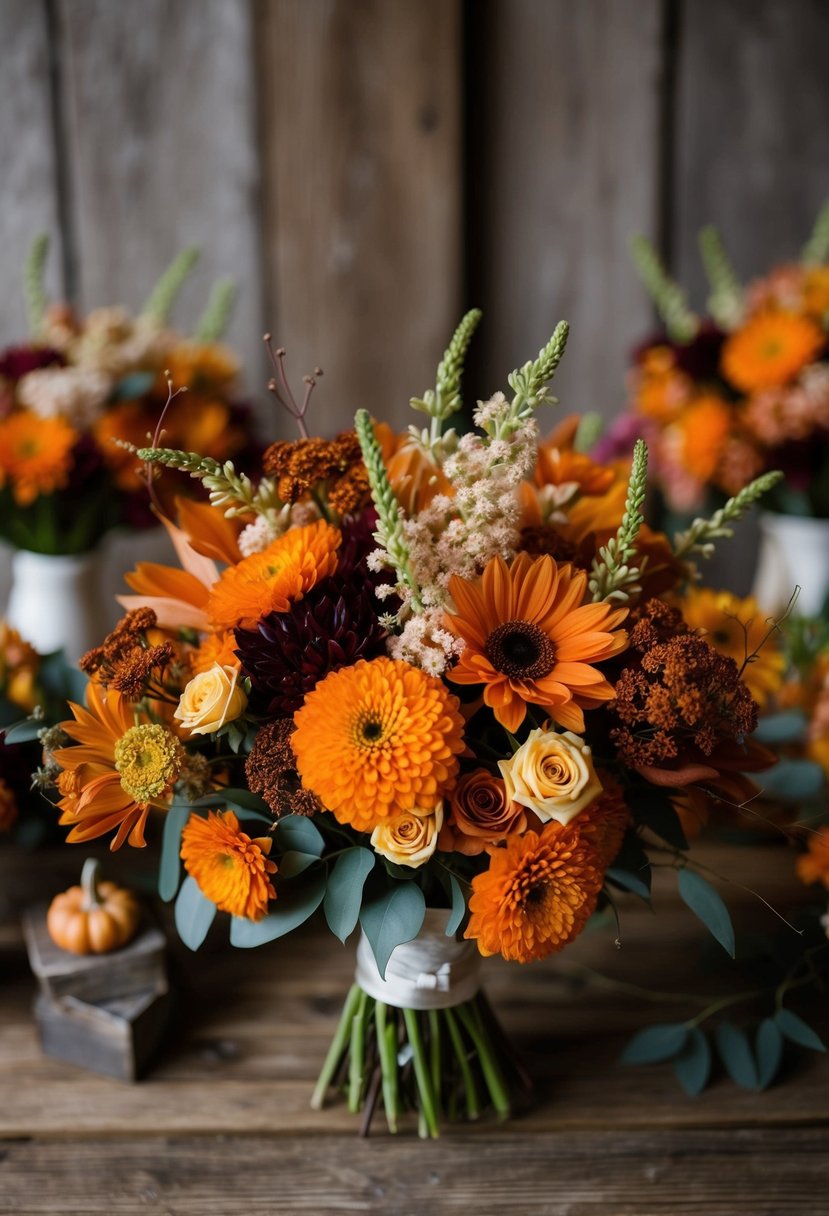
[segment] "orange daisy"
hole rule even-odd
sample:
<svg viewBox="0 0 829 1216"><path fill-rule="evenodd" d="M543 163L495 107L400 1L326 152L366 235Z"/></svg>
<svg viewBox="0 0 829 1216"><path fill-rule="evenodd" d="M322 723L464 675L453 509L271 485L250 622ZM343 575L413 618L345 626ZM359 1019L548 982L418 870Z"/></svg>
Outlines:
<svg viewBox="0 0 829 1216"><path fill-rule="evenodd" d="M762 708L782 685L786 664L777 636L770 629L769 617L761 611L757 601L750 597L742 599L729 592L695 587L688 592L681 605L683 617L690 628L702 634L715 650L733 659L741 669L747 657L757 651L756 656L742 671L742 680Z"/></svg>
<svg viewBox="0 0 829 1216"><path fill-rule="evenodd" d="M337 567L337 551L341 538L340 531L321 520L311 524L290 530L260 553L252 555L225 570L211 591L208 604L208 616L215 629L231 629L241 626L251 628L271 611L284 612L320 580L332 574Z"/></svg>
<svg viewBox="0 0 829 1216"><path fill-rule="evenodd" d="M0 425L0 485L10 479L15 502L21 506L30 505L38 496L50 494L66 486L71 465L71 451L77 440L77 432L61 415L51 418L46 422L32 411L22 409L10 414Z"/></svg>
<svg viewBox="0 0 829 1216"><path fill-rule="evenodd" d="M457 777L458 755L463 749L463 722L456 699L439 680L401 660L380 657L332 672L311 691L294 717L296 729L291 739L301 780L340 821L367 832L388 816L417 807L424 812L434 809Z"/></svg>
<svg viewBox="0 0 829 1216"><path fill-rule="evenodd" d="M568 565L558 566L550 556L535 558L521 552L510 567L498 556L488 563L481 579L471 582L453 575L448 587L459 614L447 618L448 627L466 643L458 664L447 674L450 680L464 684L484 684L484 700L507 731L515 732L524 720L528 704L540 705L561 727L581 733L584 729L583 709L593 708L615 696L612 686L592 664L610 658L625 648L626 633L616 628L626 616L625 609L614 609L606 603L584 603L588 575Z"/></svg>
<svg viewBox="0 0 829 1216"><path fill-rule="evenodd" d="M825 334L814 321L804 316L784 311L765 310L752 317L738 330L729 337L722 350L721 366L726 379L738 389L747 393L783 385L795 377L803 367L813 361L826 342Z"/></svg>
<svg viewBox="0 0 829 1216"><path fill-rule="evenodd" d="M602 868L592 846L573 826L565 827L551 820L539 833L532 831L508 837L504 846L489 848L491 859L489 869L473 879L469 907L471 915L464 937L477 940L480 953L485 956L501 953L505 959L523 963L542 958L561 949L580 933L595 907L603 882Z"/></svg>
<svg viewBox="0 0 829 1216"><path fill-rule="evenodd" d="M697 397L676 422L676 429L680 442L680 459L687 472L700 481L707 482L712 478L722 455L731 427L731 412L727 402L715 394L708 394Z"/></svg>
<svg viewBox="0 0 829 1216"><path fill-rule="evenodd" d="M62 770L58 780L62 825L74 825L67 838L69 842L85 842L117 829L109 848L116 850L127 840L135 847L145 846L144 831L150 808L168 809L173 786L186 758L182 744L164 725L146 722L136 724L134 709L119 692L90 683L87 693L88 708L69 702L74 719L60 723L60 728L80 745L56 750L53 755Z"/></svg>
<svg viewBox="0 0 829 1216"><path fill-rule="evenodd" d="M270 836L252 838L241 830L237 816L230 810L223 812L208 812L207 818L193 814L183 829L181 841L181 856L188 874L194 878L203 894L222 911L254 921L261 920L267 912L268 901L276 898L276 891L268 876L277 872L277 865L267 858L273 842Z"/></svg>
<svg viewBox="0 0 829 1216"><path fill-rule="evenodd" d="M560 448L547 441L539 444L535 474L535 482L537 486L542 487L547 485L556 486L571 484L578 486L580 492L585 495L596 496L606 494L616 478L616 471L612 468L597 464L588 455L569 449Z"/></svg>
<svg viewBox="0 0 829 1216"><path fill-rule="evenodd" d="M824 826L810 836L808 844L808 852L800 855L796 862L796 872L799 879L806 884L820 882L829 890L829 827Z"/></svg>

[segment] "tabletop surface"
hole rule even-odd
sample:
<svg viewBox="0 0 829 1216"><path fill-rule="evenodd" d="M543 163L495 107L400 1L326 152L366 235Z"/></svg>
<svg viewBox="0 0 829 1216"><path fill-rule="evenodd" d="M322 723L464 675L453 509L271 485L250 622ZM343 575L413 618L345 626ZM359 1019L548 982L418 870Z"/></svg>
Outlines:
<svg viewBox="0 0 829 1216"><path fill-rule="evenodd" d="M175 1024L149 1077L131 1086L49 1059L41 1053L31 1011L35 989L19 928L18 909L75 881L80 855L68 849L28 854L0 851L0 888L6 913L0 928L0 1214L223 1216L246 1214L393 1213L398 1216L512 1212L529 1216L661 1216L665 1213L714 1216L828 1216L829 1206L829 1063L826 1056L795 1052L779 1081L762 1095L738 1089L721 1073L698 1099L685 1096L668 1066L620 1066L619 1054L629 1035L646 1024L682 1019L694 1012L681 993L723 993L727 977L699 972L706 934L677 899L671 875L662 875L654 915L632 896L621 901L622 948L616 948L614 926L589 931L563 954L527 968L490 960L485 969L488 996L535 1082L532 1100L505 1125L487 1121L448 1129L437 1143L419 1142L412 1124L392 1138L378 1112L369 1139L358 1138L358 1121L337 1101L314 1113L308 1100L353 970L353 943L343 948L317 924L255 951L233 951L218 923L198 956L174 947L170 963L179 998ZM784 908L796 896L790 852L783 846L740 848L717 845L704 854L712 866ZM770 915L749 892L731 884L721 888L740 926L753 930ZM802 1008L820 1029L829 1029L824 997ZM129 877L136 860L126 852L115 864Z"/></svg>

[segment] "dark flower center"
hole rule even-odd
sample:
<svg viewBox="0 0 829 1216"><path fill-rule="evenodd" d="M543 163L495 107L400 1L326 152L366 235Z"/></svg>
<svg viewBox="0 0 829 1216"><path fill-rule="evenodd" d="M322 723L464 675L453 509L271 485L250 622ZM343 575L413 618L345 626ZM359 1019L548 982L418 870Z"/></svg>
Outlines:
<svg viewBox="0 0 829 1216"><path fill-rule="evenodd" d="M362 734L365 741L372 743L380 739L383 733L383 727L381 722L375 719L369 718L362 724Z"/></svg>
<svg viewBox="0 0 829 1216"><path fill-rule="evenodd" d="M520 680L536 680L547 676L555 666L556 654L554 644L547 634L536 624L519 620L513 620L500 625L490 634L485 647L485 655L497 670L508 677Z"/></svg>

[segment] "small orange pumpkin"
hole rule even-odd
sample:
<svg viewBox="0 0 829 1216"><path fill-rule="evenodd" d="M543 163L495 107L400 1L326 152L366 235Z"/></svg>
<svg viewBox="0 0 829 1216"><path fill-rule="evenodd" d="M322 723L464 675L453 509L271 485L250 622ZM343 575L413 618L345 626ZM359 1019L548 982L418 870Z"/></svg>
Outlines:
<svg viewBox="0 0 829 1216"><path fill-rule="evenodd" d="M87 859L83 867L81 883L54 897L47 914L47 929L53 942L61 948L78 955L104 954L125 946L135 936L140 918L140 908L135 896L131 891L119 887L113 882L99 882L100 867L96 859Z"/></svg>

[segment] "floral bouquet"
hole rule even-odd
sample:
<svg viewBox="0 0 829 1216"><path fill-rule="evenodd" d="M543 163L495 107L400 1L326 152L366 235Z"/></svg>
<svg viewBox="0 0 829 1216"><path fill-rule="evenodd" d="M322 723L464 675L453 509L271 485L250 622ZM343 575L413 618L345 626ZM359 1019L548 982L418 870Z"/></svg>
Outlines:
<svg viewBox="0 0 829 1216"><path fill-rule="evenodd" d="M568 326L561 322L539 356L509 376L510 390L476 406L473 430L463 435L447 424L460 410L463 357L480 314L467 314L438 367L436 387L411 403L428 422L399 436L360 409L354 430L328 440L308 436L306 414L316 380L308 376L302 401L292 396L279 349L271 389L298 423L301 438L269 447L258 485L204 455L158 447L138 449L139 460L188 472L209 489L211 505L192 505L171 531L182 568L140 564L128 577L127 616L81 663L90 680L86 703L62 727L72 742L49 753L69 842L112 835L112 848L160 837L159 891L174 907L179 934L196 950L219 912L228 916L231 944L249 948L291 932L321 908L331 932L343 942L360 926L356 976L312 1100L317 1107L338 1088L366 1121L380 1103L392 1131L406 1108L417 1110L421 1134L435 1136L442 1119L508 1111L516 1069L480 986L479 959L493 954L525 964L565 949L598 908L613 908L619 891L649 899L651 851L676 870L680 895L731 954L735 943L727 909L689 854L678 811L719 802L742 804L757 789L745 774L771 764L769 753L751 741L758 709L745 678L753 653L738 661L719 653L683 617L675 593L694 578L694 563L777 478L768 473L672 543L642 522L648 449L636 443L629 478L583 453L576 419L541 442L535 411L553 400L547 387L564 352Z"/></svg>
<svg viewBox="0 0 829 1216"><path fill-rule="evenodd" d="M123 308L100 308L81 318L65 305L48 304L41 283L48 242L42 237L34 244L25 276L32 340L0 352L0 535L17 549L44 554L77 555L93 549L105 533L116 526L139 529L157 525L144 483L132 457L116 440L142 442L154 432L167 392L167 373L186 391L164 417L168 441L195 447L218 459L243 455L252 444L249 410L234 399L238 365L231 351L218 344L232 307L233 287L228 281L219 282L192 339L183 338L168 327L167 319L179 292L197 257L193 249L182 254L161 278L140 315L133 317Z"/></svg>

